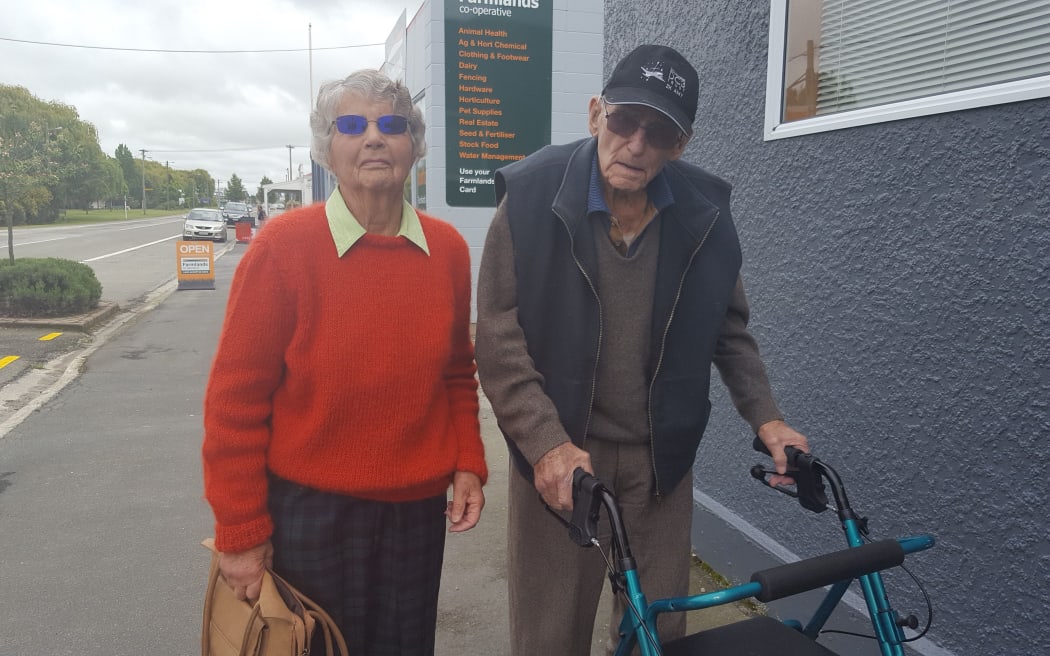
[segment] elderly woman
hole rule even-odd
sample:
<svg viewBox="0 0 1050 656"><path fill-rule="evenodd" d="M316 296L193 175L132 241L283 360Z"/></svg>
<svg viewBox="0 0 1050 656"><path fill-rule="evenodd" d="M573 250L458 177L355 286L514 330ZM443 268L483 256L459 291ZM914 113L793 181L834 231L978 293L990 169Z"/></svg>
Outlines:
<svg viewBox="0 0 1050 656"><path fill-rule="evenodd" d="M477 386L470 333L470 264L467 243L451 225L413 209L402 197L406 177L425 149L423 120L406 87L371 69L322 85L311 120L313 158L337 177L338 187L326 202L288 211L270 221L245 252L233 278L224 325L205 398L203 458L205 495L213 510L221 573L240 598L256 599L264 567L271 567L332 614L354 654L432 654L446 521L451 532L467 531L479 521L487 472L479 429Z"/></svg>

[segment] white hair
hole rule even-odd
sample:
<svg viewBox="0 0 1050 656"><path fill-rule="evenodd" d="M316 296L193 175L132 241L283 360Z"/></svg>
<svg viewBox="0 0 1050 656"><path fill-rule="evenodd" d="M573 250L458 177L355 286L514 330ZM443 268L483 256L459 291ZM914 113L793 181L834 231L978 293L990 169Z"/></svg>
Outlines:
<svg viewBox="0 0 1050 656"><path fill-rule="evenodd" d="M328 154L333 134L333 121L337 118L339 105L347 94L356 94L373 101L390 101L395 114L408 117L408 132L413 148L413 157L419 159L426 153L425 128L421 110L413 103L409 89L399 81L392 80L380 71L373 69L363 69L350 74L345 79L327 82L320 87L315 107L310 116L312 158L323 167L330 170Z"/></svg>

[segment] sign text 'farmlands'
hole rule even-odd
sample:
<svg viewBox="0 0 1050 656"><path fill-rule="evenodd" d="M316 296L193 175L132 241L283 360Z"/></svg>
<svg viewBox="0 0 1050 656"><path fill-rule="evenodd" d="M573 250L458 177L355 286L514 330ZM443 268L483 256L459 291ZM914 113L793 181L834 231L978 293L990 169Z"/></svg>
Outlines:
<svg viewBox="0 0 1050 656"><path fill-rule="evenodd" d="M521 159L550 142L552 0L445 0L446 77L446 199L449 206L495 206L493 171L501 165Z"/></svg>

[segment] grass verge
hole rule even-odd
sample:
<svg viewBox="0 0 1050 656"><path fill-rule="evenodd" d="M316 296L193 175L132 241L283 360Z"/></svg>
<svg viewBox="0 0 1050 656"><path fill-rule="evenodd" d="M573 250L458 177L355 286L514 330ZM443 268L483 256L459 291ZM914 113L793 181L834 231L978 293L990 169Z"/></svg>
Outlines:
<svg viewBox="0 0 1050 656"><path fill-rule="evenodd" d="M54 223L46 224L33 224L16 226L17 229L28 229L58 225L68 225L100 223L147 218L153 218L171 216L184 216L189 210L170 210L148 209L144 215L142 210L128 210L126 217L124 210L69 210L65 211L63 215Z"/></svg>

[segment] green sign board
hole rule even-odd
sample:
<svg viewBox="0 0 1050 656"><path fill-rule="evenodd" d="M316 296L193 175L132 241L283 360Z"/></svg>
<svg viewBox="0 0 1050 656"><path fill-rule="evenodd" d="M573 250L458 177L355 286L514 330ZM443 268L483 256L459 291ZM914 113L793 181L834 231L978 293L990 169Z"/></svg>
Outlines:
<svg viewBox="0 0 1050 656"><path fill-rule="evenodd" d="M495 207L493 172L501 166L523 158L551 142L551 97L553 0L445 0L446 170L446 200L448 206Z"/></svg>

